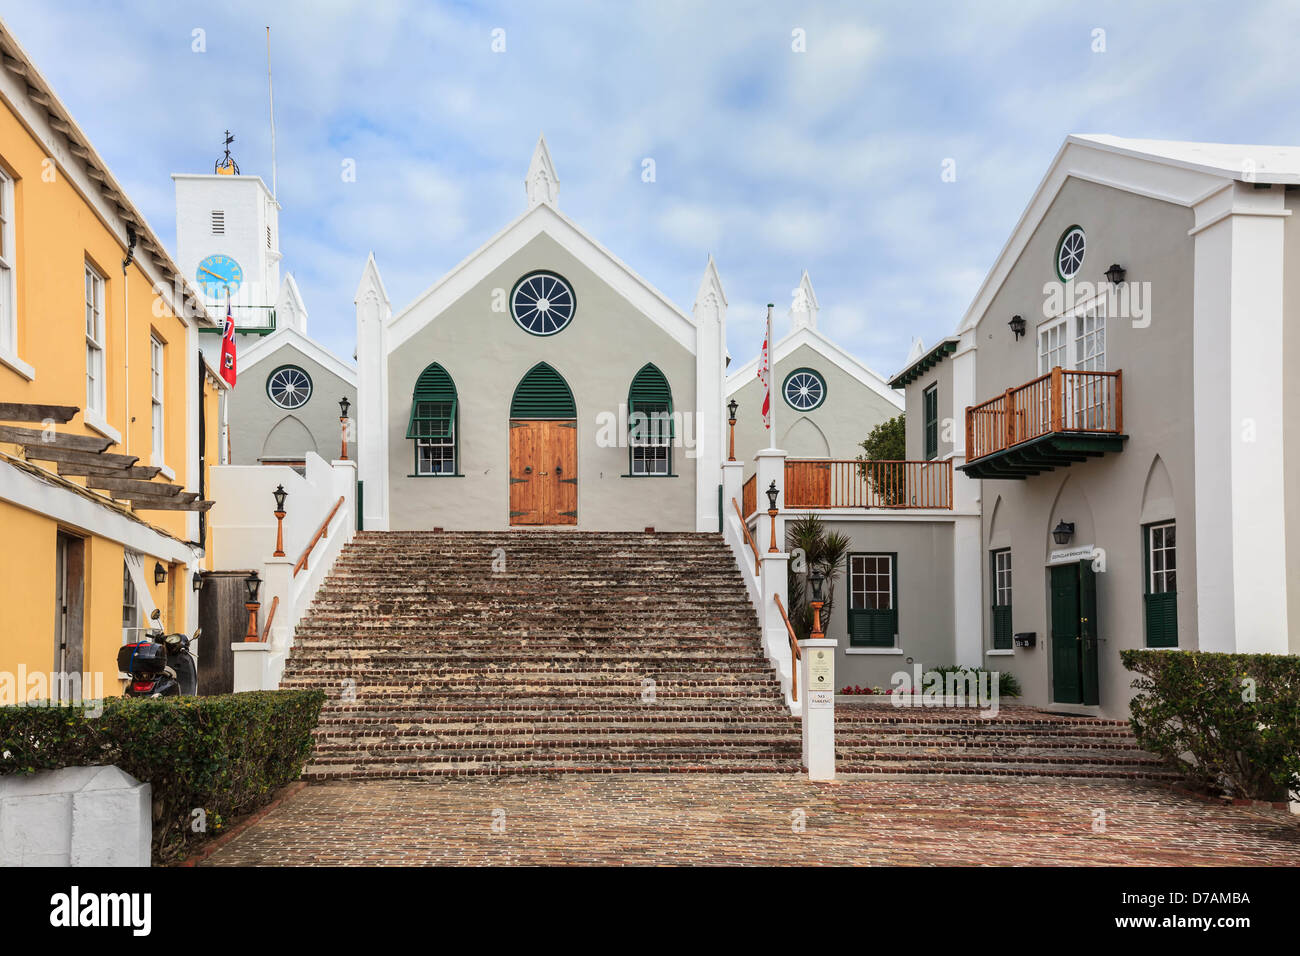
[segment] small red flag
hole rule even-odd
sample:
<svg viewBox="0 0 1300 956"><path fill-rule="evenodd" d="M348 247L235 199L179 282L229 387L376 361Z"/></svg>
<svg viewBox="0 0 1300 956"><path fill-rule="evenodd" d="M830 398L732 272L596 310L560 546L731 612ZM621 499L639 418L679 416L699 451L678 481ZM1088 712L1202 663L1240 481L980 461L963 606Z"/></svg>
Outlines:
<svg viewBox="0 0 1300 956"><path fill-rule="evenodd" d="M231 312L229 294L227 300L227 313L225 319L222 341L220 374L231 387L235 387L237 377L236 360L235 329Z"/></svg>

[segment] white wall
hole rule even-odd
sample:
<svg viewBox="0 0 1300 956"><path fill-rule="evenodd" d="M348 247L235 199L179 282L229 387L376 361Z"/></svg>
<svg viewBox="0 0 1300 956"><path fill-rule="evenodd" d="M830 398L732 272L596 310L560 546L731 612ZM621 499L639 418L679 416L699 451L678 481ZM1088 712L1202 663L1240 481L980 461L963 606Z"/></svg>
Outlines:
<svg viewBox="0 0 1300 956"><path fill-rule="evenodd" d="M284 548L287 557L296 560L337 498L331 466L318 455L308 454L306 460L306 478L287 466L252 466L224 465L213 468L211 474L211 497L215 503L209 514L212 529L214 568L219 571L261 567L274 550L276 535L273 491L282 483L287 493L284 526Z"/></svg>

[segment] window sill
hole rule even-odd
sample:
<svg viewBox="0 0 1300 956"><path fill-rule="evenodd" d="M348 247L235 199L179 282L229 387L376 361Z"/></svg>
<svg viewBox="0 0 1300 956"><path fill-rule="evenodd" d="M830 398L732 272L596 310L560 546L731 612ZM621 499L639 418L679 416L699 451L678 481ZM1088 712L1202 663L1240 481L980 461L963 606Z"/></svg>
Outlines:
<svg viewBox="0 0 1300 956"><path fill-rule="evenodd" d="M897 647L847 647L844 652L848 655L871 655L894 656L900 656L904 653L902 648Z"/></svg>
<svg viewBox="0 0 1300 956"><path fill-rule="evenodd" d="M985 652L986 656L1014 656L1015 653L1014 649L990 649Z"/></svg>
<svg viewBox="0 0 1300 956"><path fill-rule="evenodd" d="M463 473L458 473L449 474L445 473L439 474L409 474L405 477L412 478L443 478L466 477Z"/></svg>
<svg viewBox="0 0 1300 956"><path fill-rule="evenodd" d="M10 368L28 381L35 380L35 370L33 366L20 359L16 354L4 348L0 348L0 363Z"/></svg>
<svg viewBox="0 0 1300 956"><path fill-rule="evenodd" d="M122 440L120 433L95 413L87 410L83 417L86 425L103 436L110 439L115 444L121 444Z"/></svg>
<svg viewBox="0 0 1300 956"><path fill-rule="evenodd" d="M663 474L636 474L626 473L619 476L625 478L676 478L681 476L675 473Z"/></svg>

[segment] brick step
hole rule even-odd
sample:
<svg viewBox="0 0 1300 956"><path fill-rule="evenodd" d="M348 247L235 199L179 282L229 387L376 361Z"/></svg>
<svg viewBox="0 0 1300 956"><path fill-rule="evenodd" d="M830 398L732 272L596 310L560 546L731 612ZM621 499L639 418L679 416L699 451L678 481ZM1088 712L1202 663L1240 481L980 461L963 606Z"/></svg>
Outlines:
<svg viewBox="0 0 1300 956"><path fill-rule="evenodd" d="M508 654L493 645L481 644L467 646L447 641L431 642L426 648L410 643L397 650L376 650L371 647L340 646L327 648L301 641L294 648L302 654L300 659L322 665L329 663L401 666L447 666L479 663L504 667L573 663L599 664L606 661L632 664L643 661L661 664L676 661L694 663L723 662L729 665L751 662L762 668L765 658L751 647L734 644L689 644L673 647L652 645L638 648L632 653L620 654L615 646L566 646L536 647L529 645L510 648Z"/></svg>
<svg viewBox="0 0 1300 956"><path fill-rule="evenodd" d="M777 721L794 730L800 729L797 719L790 716L783 705L765 701L756 704L708 699L701 701L675 701L671 704L631 703L594 709L583 702L553 700L534 702L505 701L495 698L484 698L477 700L465 700L432 708L426 702L365 702L345 703L335 700L327 702L321 716L320 725L345 722L386 721L400 722L477 721L490 720L499 723L553 721L590 722L646 720L648 709L653 708L654 722L661 724L677 721L744 722Z"/></svg>
<svg viewBox="0 0 1300 956"><path fill-rule="evenodd" d="M869 762L850 758L837 762L837 774L869 774L874 773L932 777L939 776L1035 777L1093 779L1126 779L1171 781L1179 779L1177 775L1164 770L1079 762L1073 764L957 763L937 764L923 761Z"/></svg>
<svg viewBox="0 0 1300 956"><path fill-rule="evenodd" d="M694 673L714 673L733 674L739 671L765 678L762 658L753 655L708 657L703 655L642 655L624 659L575 654L569 657L542 655L496 659L486 656L395 658L387 656L361 659L329 659L307 656L290 661L289 668L296 674L318 674L328 676L364 674L371 677L448 676L492 675L581 674L615 674L625 676L687 675Z"/></svg>
<svg viewBox="0 0 1300 956"><path fill-rule="evenodd" d="M679 735L696 738L700 735L720 738L788 740L789 723L781 720L711 721L664 721L648 719L642 716L620 720L607 717L598 721L565 720L545 721L506 721L468 718L409 722L399 720L321 721L315 732L318 740L324 741L392 738L401 740L430 737L459 740L482 740L487 747L498 741L514 741L542 736L557 738L571 737L582 740L607 738L624 739L641 734Z"/></svg>
<svg viewBox="0 0 1300 956"><path fill-rule="evenodd" d="M757 623L750 627L722 626L716 623L695 625L647 624L632 628L577 626L551 627L498 626L489 629L480 624L471 625L465 622L427 622L398 631L391 625L379 624L366 626L342 622L325 627L308 618L296 628L296 639L345 641L359 637L365 637L367 647L408 647L414 638L426 637L429 641L492 644L508 651L511 642L527 642L532 646L545 646L549 643L568 647L599 646L614 640L634 639L639 642L652 641L658 645L687 647L716 639L731 644L747 640L752 644ZM385 636L395 639L384 644ZM356 646L355 642L341 646Z"/></svg>
<svg viewBox="0 0 1300 956"><path fill-rule="evenodd" d="M658 759L614 758L608 757L592 761L581 756L573 757L562 755L549 755L533 760L488 760L464 759L442 763L378 764L358 762L351 765L307 766L302 779L315 782L346 779L405 779L465 775L612 773L644 773L648 774L695 773L728 774L732 773L793 774L799 771L798 759L738 759L716 756L698 756L694 762L669 762Z"/></svg>
<svg viewBox="0 0 1300 956"><path fill-rule="evenodd" d="M921 734L902 734L886 736L864 737L845 735L837 738L841 746L859 749L893 750L898 748L919 749L936 752L958 752L987 749L1033 751L1051 753L1062 750L1090 749L1112 752L1124 751L1145 754L1133 738L1111 737L1097 737L1075 734L1065 734L1048 736L1028 734L1020 735L993 734L956 737Z"/></svg>
<svg viewBox="0 0 1300 956"><path fill-rule="evenodd" d="M362 751L365 764L380 765L459 763L469 760L488 761L502 765L514 762L567 760L598 764L602 763L652 761L663 764L693 763L711 758L738 761L746 760L783 761L798 767L800 758L797 748L772 746L743 749L707 744L661 748L638 745L611 749L561 748L546 746L526 746L495 750L464 750L432 747L389 752ZM318 752L313 753L310 763L313 767L348 766L357 763L358 752Z"/></svg>
<svg viewBox="0 0 1300 956"><path fill-rule="evenodd" d="M884 748L844 746L837 743L837 758L851 764L899 762L918 764L949 765L980 765L986 763L1004 765L1094 765L1118 766L1159 770L1165 767L1162 761L1139 751L1109 753L1090 748L1073 751L1067 749L1053 750L1042 753L1026 753L1022 749L1010 752L974 751L920 751L911 747Z"/></svg>
<svg viewBox="0 0 1300 956"><path fill-rule="evenodd" d="M313 761L318 763L342 755L343 760L359 750L372 759L380 755L404 753L438 754L469 751L480 751L502 755L560 750L575 752L602 752L615 755L630 750L639 752L680 754L699 749L734 751L797 753L786 733L735 733L727 735L707 732L694 733L655 728L647 733L615 733L594 730L583 734L547 732L496 737L485 735L389 734L317 735Z"/></svg>
<svg viewBox="0 0 1300 956"><path fill-rule="evenodd" d="M431 702L438 701L449 707L463 707L483 702L489 706L529 705L544 706L556 704L591 707L618 706L627 701L640 701L640 687L615 689L604 687L579 688L565 686L552 688L479 688L429 689L423 692L406 688L392 689L360 687L349 693L358 703L429 706ZM657 687L655 693L657 702L679 704L701 704L716 700L725 706L762 707L772 706L783 700L779 692L757 685L750 687L686 687L679 689ZM285 680L282 689L306 689L318 687L324 690L327 700L344 701L343 688L310 681Z"/></svg>

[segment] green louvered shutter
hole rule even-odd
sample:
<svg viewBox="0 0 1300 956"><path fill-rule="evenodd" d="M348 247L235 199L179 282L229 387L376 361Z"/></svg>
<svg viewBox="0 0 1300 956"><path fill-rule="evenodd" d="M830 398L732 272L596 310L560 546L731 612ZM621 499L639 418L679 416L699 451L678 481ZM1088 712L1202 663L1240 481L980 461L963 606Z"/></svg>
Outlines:
<svg viewBox="0 0 1300 956"><path fill-rule="evenodd" d="M1011 605L994 605L992 609L993 631L993 649L1000 650L1012 649L1013 643Z"/></svg>
<svg viewBox="0 0 1300 956"><path fill-rule="evenodd" d="M669 439L676 437L671 417L672 413L672 401L671 390L666 378L660 370L651 363L647 363L636 375L630 388L628 402L629 428L632 427L631 418L634 413L639 412L647 416L662 415L669 415Z"/></svg>
<svg viewBox="0 0 1300 956"><path fill-rule="evenodd" d="M434 437L445 437L450 434L455 417L457 397L454 382L444 368L436 363L432 363L419 375L413 394L411 415L408 425L407 438Z"/></svg>
<svg viewBox="0 0 1300 956"><path fill-rule="evenodd" d="M1147 646L1154 648L1178 647L1177 604L1177 592L1165 592L1163 593L1150 593L1145 595L1145 607Z"/></svg>
<svg viewBox="0 0 1300 956"><path fill-rule="evenodd" d="M556 420L576 418L576 407L572 393L564 379L554 368L543 362L533 367L520 382L513 396L510 413L511 419L538 420Z"/></svg>

